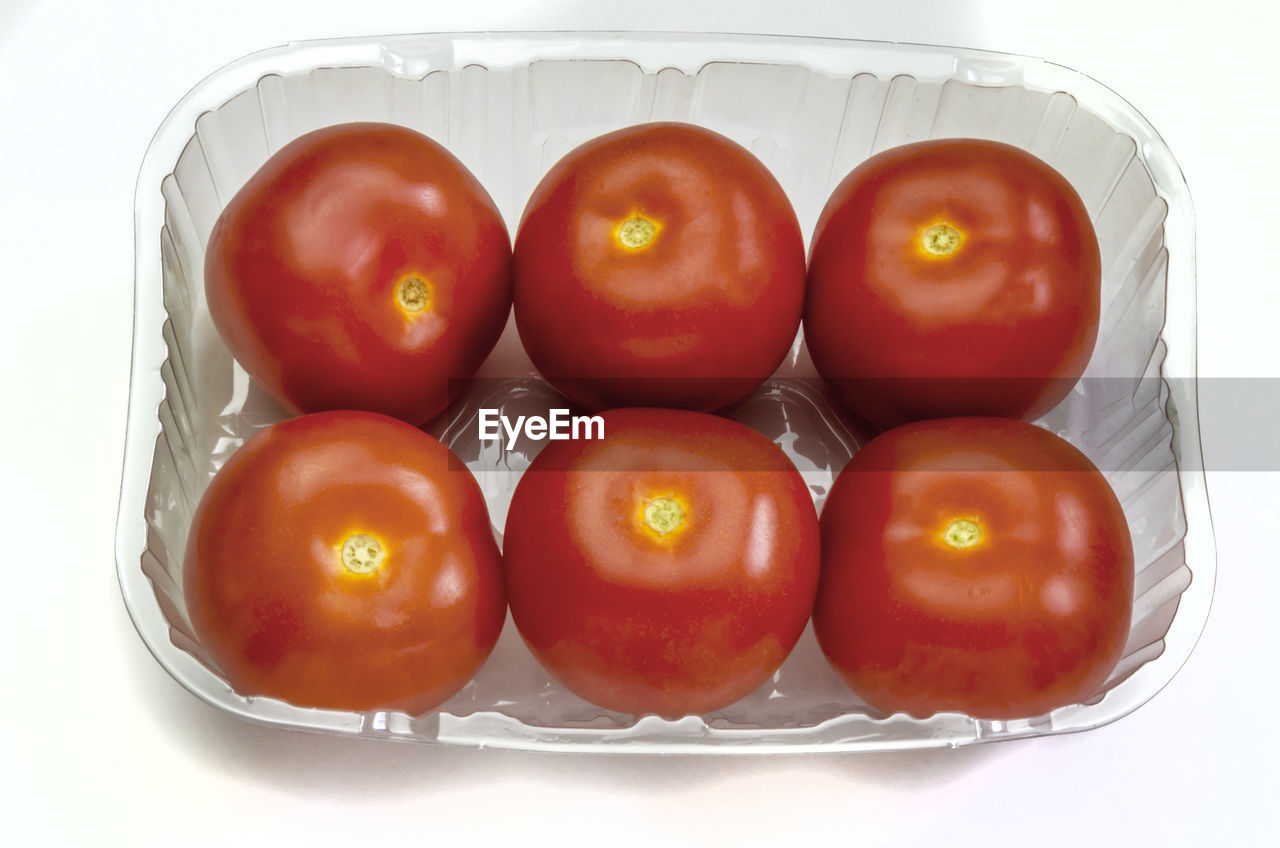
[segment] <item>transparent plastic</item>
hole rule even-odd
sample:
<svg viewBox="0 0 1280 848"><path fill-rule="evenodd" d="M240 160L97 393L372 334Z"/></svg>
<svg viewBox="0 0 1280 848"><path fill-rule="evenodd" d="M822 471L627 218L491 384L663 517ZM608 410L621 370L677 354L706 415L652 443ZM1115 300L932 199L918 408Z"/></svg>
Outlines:
<svg viewBox="0 0 1280 848"><path fill-rule="evenodd" d="M246 719L300 729L476 746L576 751L755 752L924 748L1084 730L1116 720L1156 695L1188 657L1207 618L1214 583L1215 553L1200 450L1195 391L1194 231L1189 194L1176 163L1155 130L1117 94L1076 72L1035 59L955 49L820 39L721 35L540 33L419 35L300 43L258 53L234 62L197 85L167 116L145 156L136 194L136 316L130 406L116 552L123 597L139 633L156 658L183 686L210 703ZM578 143L621 126L653 120L684 120L710 127L749 147L780 179L808 235L831 189L854 165L881 149L929 137L966 136L1001 139L1035 153L1063 173L1082 195L1101 239L1104 273L1102 328L1085 380L1042 423L1079 445L1107 474L1123 504L1135 544L1137 597L1126 657L1096 698L1029 721L993 722L948 713L925 720L875 714L849 692L824 662L810 629L778 673L751 696L716 713L673 721L605 712L569 694L538 668L509 621L494 653L475 680L439 709L423 716L314 710L234 694L212 669L186 618L181 560L194 507L213 473L250 434L284 415L232 360L211 324L202 293L203 245L222 206L270 154L305 131L351 119L388 121L416 128L450 147L492 193L513 234L524 202L548 167ZM515 483L537 447L481 443L475 411L484 405L517 413L546 408L552 396L527 361L511 324L471 390L432 427L478 476L499 533ZM818 503L858 442L822 397L800 338L776 375L733 414L778 441L804 474Z"/></svg>

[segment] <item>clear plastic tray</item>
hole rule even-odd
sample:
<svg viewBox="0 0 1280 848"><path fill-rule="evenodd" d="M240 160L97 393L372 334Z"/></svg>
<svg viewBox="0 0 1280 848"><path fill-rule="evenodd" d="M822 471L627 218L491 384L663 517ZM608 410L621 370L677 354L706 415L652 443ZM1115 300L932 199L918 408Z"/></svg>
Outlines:
<svg viewBox="0 0 1280 848"><path fill-rule="evenodd" d="M146 154L136 193L136 310L131 395L116 551L122 594L139 633L162 666L195 695L240 717L292 728L476 746L580 751L741 752L910 749L1077 731L1114 721L1154 696L1186 660L1207 618L1214 583L1215 553L1200 451L1195 392L1194 232L1190 199L1178 166L1153 128L1117 94L1076 72L1035 59L955 49L819 39L718 35L541 33L420 35L301 43L257 53L234 62L200 83L169 113ZM424 716L301 709L272 699L239 697L216 675L189 627L182 592L182 556L194 506L214 472L251 433L284 416L232 360L212 327L203 296L203 245L222 206L272 152L307 130L349 120L389 121L416 128L450 147L493 194L513 233L524 202L543 173L573 146L614 128L652 120L683 120L715 129L752 149L785 186L807 235L833 186L857 163L883 148L934 136L995 138L1024 147L1062 171L1083 197L1100 236L1104 271L1101 330L1089 371L1071 396L1040 423L1071 439L1107 473L1124 506L1135 543L1137 596L1127 654L1105 688L1090 702L1027 721L991 722L948 713L925 720L873 714L827 668L810 629L775 677L747 698L715 714L672 721L602 712L557 686L533 661L509 620L497 648L476 679L438 710ZM482 405L523 412L551 401L510 326L471 391L431 428L477 473L499 533L514 485L537 445L508 450L477 440L475 414ZM857 443L819 392L800 339L776 376L734 414L777 440L802 469L818 503Z"/></svg>

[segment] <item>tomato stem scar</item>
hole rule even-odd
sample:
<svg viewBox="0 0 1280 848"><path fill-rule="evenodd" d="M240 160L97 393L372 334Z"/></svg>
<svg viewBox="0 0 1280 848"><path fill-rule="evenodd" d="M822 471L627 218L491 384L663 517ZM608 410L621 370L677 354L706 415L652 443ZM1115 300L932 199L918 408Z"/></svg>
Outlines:
<svg viewBox="0 0 1280 848"><path fill-rule="evenodd" d="M396 297L398 304L406 311L412 313L420 312L428 306L430 298L430 286L425 280L415 274L410 274L402 278L397 288Z"/></svg>
<svg viewBox="0 0 1280 848"><path fill-rule="evenodd" d="M616 231L616 235L621 244L625 247L633 250L642 248L650 244L653 240L657 230L655 223L642 215L636 214L621 223Z"/></svg>
<svg viewBox="0 0 1280 848"><path fill-rule="evenodd" d="M670 497L659 497L646 500L643 512L643 519L646 526L660 536L664 536L680 528L685 522L686 512L677 499Z"/></svg>
<svg viewBox="0 0 1280 848"><path fill-rule="evenodd" d="M942 534L945 542L958 549L965 549L975 545L982 539L982 533L977 523L969 519L956 519L951 522Z"/></svg>
<svg viewBox="0 0 1280 848"><path fill-rule="evenodd" d="M924 252L932 256L944 257L952 255L957 251L963 239L961 232L944 221L927 226L921 233L921 241Z"/></svg>
<svg viewBox="0 0 1280 848"><path fill-rule="evenodd" d="M375 537L365 534L354 534L344 539L341 550L342 564L353 574L372 574L381 569L386 559L385 546Z"/></svg>

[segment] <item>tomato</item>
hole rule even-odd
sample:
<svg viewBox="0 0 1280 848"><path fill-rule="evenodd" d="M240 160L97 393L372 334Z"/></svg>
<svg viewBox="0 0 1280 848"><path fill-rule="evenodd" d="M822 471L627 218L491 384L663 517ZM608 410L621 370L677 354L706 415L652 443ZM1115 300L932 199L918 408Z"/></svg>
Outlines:
<svg viewBox="0 0 1280 848"><path fill-rule="evenodd" d="M504 536L504 567L513 619L532 653L551 675L580 697L607 709L634 714L653 713L670 717L712 711L742 698L767 680L787 656L807 623L817 586L819 564L818 527L812 499L799 473L776 445L744 425L698 412L629 408L604 413L604 439L549 442L525 473L514 492Z"/></svg>
<svg viewBox="0 0 1280 848"><path fill-rule="evenodd" d="M241 695L274 697L300 706L350 710L393 709L415 714L431 709L461 688L475 673L494 646L506 616L500 558L481 492L471 476L442 444L406 423L373 413L340 411L314 414L284 421L256 435L232 456L211 482L196 511L185 556L185 593L194 632L232 688Z"/></svg>
<svg viewBox="0 0 1280 848"><path fill-rule="evenodd" d="M959 711L984 719L1030 718L1094 696L1119 661L1128 635L1133 602L1134 564L1131 541L1121 506L1103 477L1081 452L1048 431L1013 419L966 418L912 423L877 436L855 455L833 486L821 518L823 559L821 587L814 612L815 633L828 659L858 695L875 709L924 717L940 711Z"/></svg>
<svg viewBox="0 0 1280 848"><path fill-rule="evenodd" d="M709 130L675 122L630 126L577 147L555 165L533 192L518 229L514 253L514 308L519 335L534 365L558 389L582 407L658 406L713 410L750 395L778 366L797 336L803 305L805 262L802 236L794 211L778 182L748 150Z"/></svg>
<svg viewBox="0 0 1280 848"><path fill-rule="evenodd" d="M407 128L382 124L347 124L328 127L300 137L274 154L230 201L215 224L206 253L205 284L210 314L227 347L254 380L279 403L295 413L347 408L382 412L421 425L444 409L483 361L501 334L510 309L510 241L494 202L463 165L439 144Z"/></svg>
<svg viewBox="0 0 1280 848"><path fill-rule="evenodd" d="M882 429L915 419L971 415L1033 419L1050 410L1068 394L1088 364L1097 336L1101 283L1099 246L1087 211L1072 186L1046 163L1013 146L987 141L948 138L892 148L862 163L840 183L822 212L813 238L805 313L805 339L816 366L845 406L862 420Z"/></svg>

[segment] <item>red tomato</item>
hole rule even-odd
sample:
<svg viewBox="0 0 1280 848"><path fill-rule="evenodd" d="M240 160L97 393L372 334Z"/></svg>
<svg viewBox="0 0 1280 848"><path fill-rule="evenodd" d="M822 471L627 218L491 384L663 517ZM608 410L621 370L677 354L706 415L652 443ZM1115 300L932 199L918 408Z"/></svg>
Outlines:
<svg viewBox="0 0 1280 848"><path fill-rule="evenodd" d="M712 131L684 124L658 123L617 130L576 148L556 164L536 188L524 213L515 244L515 316L521 339L534 364L554 386L583 407L656 406L712 410L746 397L777 368L797 335L803 304L805 262L802 237L794 211L777 181L749 151Z"/></svg>
<svg viewBox="0 0 1280 848"><path fill-rule="evenodd" d="M546 669L572 692L604 708L633 714L654 713L670 717L712 711L742 698L768 679L789 653L807 623L817 586L819 559L817 519L808 489L786 456L765 437L733 421L699 413L648 408L604 412L605 439L550 442L522 477L511 502L504 541L504 565L513 618L528 646Z"/></svg>
<svg viewBox="0 0 1280 848"><path fill-rule="evenodd" d="M318 130L291 142L270 158L225 207L210 236L205 265L206 294L214 323L233 355L258 384L289 410L311 412L345 407L380 412L421 425L444 409L493 348L505 324L510 306L510 242L494 202L464 166L439 144L407 128L381 124L345 124Z"/></svg>
<svg viewBox="0 0 1280 848"><path fill-rule="evenodd" d="M822 581L814 615L815 632L828 659L860 697L877 710L923 716L955 710L986 719L1029 718L1087 699L1098 691L1121 657L1128 634L1133 603L1134 563L1130 537L1121 506L1104 478L1081 452L1046 430L1012 419L965 418L912 423L877 436L857 453L834 484L821 518L823 559Z"/></svg>
<svg viewBox="0 0 1280 848"><path fill-rule="evenodd" d="M185 593L194 630L232 688L240 694L275 697L300 706L351 710L394 709L417 715L443 702L473 676L493 648L506 616L500 559L482 495L473 478L440 443L411 426L391 418L364 412L329 412L300 417L274 425L248 441L214 477L196 512L185 556Z"/></svg>
<svg viewBox="0 0 1280 848"><path fill-rule="evenodd" d="M883 152L860 165L837 187L820 217L813 240L805 312L805 339L816 366L844 404L860 419L882 428L917 419L966 415L986 415L1033 419L1050 410L1069 393L1088 363L1096 340L1100 303L1100 252L1086 209L1068 182L1045 163L1018 148L990 141L947 139L910 144Z"/></svg>

